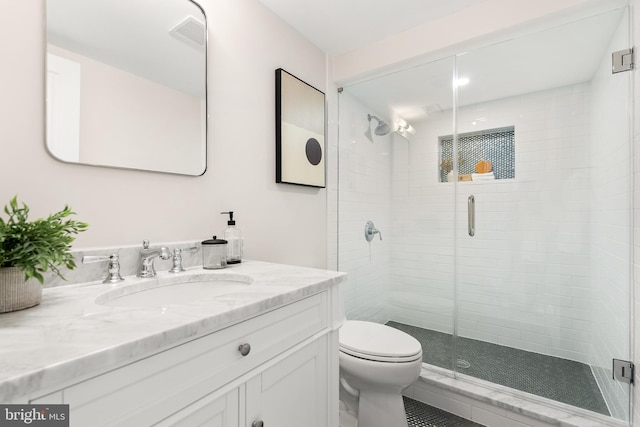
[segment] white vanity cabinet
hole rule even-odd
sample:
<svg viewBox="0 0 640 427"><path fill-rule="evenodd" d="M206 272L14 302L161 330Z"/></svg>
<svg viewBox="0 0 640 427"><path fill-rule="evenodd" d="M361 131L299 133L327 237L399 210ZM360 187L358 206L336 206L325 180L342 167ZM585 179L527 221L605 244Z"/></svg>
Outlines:
<svg viewBox="0 0 640 427"><path fill-rule="evenodd" d="M247 422L239 425L257 427L252 423L262 421L265 427L276 426L287 426L324 427L334 425L329 423L327 409L328 405L327 394L328 387L327 374L327 344L326 337L322 337L299 351L290 355L279 363L267 369L259 375L249 380L246 385L246 410Z"/></svg>
<svg viewBox="0 0 640 427"><path fill-rule="evenodd" d="M195 426L199 425L229 427L242 426L289 427L308 426L325 427L337 424L338 414L337 389L338 373L337 326L341 319L335 319L330 305L332 288L194 339L171 347L124 365L71 384L49 395L60 397L62 403L70 404L70 423L71 427L100 426ZM31 402L46 400L46 395Z"/></svg>
<svg viewBox="0 0 640 427"><path fill-rule="evenodd" d="M229 391L220 390L194 403L159 423L158 426L208 426L233 427L238 426L257 427L286 426L326 427L332 424L328 421L331 417L328 410L328 397L327 354L326 337L322 337L300 349L290 352L283 358L278 358L278 362L268 367Z"/></svg>

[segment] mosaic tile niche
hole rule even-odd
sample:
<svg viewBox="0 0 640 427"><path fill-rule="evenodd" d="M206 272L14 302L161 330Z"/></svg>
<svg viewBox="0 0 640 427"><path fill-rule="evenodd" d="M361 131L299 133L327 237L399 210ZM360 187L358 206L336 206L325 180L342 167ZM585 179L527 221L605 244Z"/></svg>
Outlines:
<svg viewBox="0 0 640 427"><path fill-rule="evenodd" d="M458 163L460 180L470 180L470 174L476 173L476 165L483 160L491 162L495 179L515 179L515 127L509 127L492 129L460 134L458 136ZM448 182L448 173L453 169L453 135L439 136L440 164L439 182ZM463 179L467 175L469 179Z"/></svg>

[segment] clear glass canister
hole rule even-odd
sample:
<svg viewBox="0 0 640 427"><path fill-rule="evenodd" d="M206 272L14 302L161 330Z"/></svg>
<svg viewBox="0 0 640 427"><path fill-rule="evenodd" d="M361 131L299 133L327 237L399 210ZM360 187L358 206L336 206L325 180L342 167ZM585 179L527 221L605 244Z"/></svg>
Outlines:
<svg viewBox="0 0 640 427"><path fill-rule="evenodd" d="M225 268L227 265L227 241L222 239L217 239L217 236L213 236L213 238L202 242L203 269L216 269Z"/></svg>

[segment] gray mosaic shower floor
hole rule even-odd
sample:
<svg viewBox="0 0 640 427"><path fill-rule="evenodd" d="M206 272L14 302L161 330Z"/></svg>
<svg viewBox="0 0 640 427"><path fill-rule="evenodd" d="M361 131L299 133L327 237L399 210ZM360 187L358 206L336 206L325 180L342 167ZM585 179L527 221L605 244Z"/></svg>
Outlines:
<svg viewBox="0 0 640 427"><path fill-rule="evenodd" d="M476 340L458 337L458 358L470 362L469 368L458 368L459 372L498 384L606 415L610 415L589 366L585 364L564 359L521 350ZM388 325L406 332L419 340L423 348L423 362L451 370L452 358L452 335L390 321Z"/></svg>
<svg viewBox="0 0 640 427"><path fill-rule="evenodd" d="M405 409L407 415L408 427L484 427L480 424L476 423L423 403L403 396Z"/></svg>

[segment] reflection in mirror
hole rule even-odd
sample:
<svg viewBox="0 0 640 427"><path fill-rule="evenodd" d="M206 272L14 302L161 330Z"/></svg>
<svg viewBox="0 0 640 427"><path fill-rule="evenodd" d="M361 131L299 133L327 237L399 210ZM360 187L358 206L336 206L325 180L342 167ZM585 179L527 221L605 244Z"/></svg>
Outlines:
<svg viewBox="0 0 640 427"><path fill-rule="evenodd" d="M115 0L47 0L47 124L46 147L54 157L65 162L201 176L206 170L206 68L207 36L205 15L200 7L190 0L132 0L124 2Z"/></svg>

